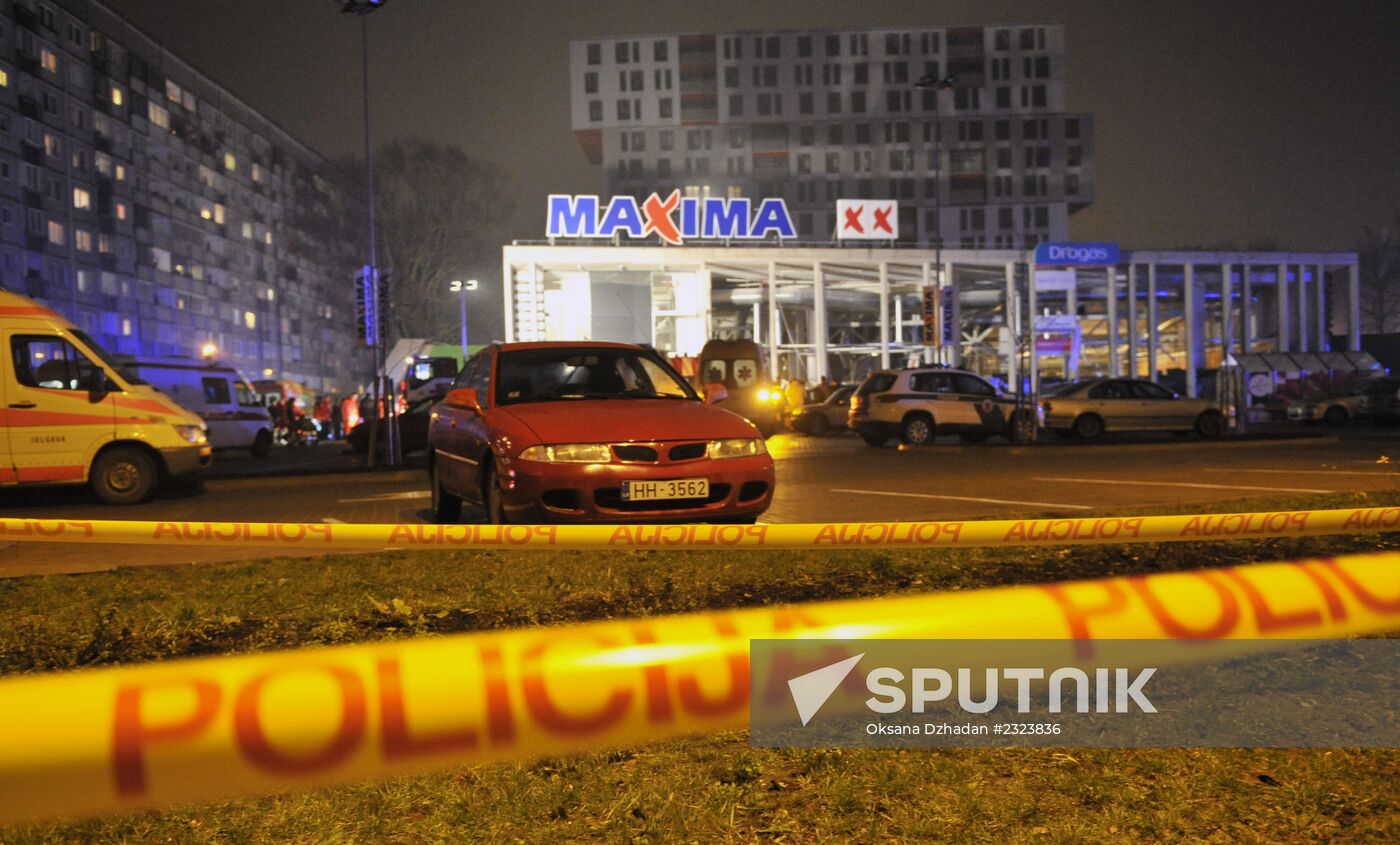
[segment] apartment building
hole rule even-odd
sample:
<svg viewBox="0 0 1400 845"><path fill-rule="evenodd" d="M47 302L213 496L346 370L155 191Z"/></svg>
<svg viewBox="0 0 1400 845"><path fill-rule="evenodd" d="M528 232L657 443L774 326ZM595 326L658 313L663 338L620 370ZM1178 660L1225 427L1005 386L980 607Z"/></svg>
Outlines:
<svg viewBox="0 0 1400 845"><path fill-rule="evenodd" d="M249 377L291 378L319 391L353 390L369 376L368 358L356 345L354 291L350 281L356 252L339 224L347 202L324 158L96 0L0 0L0 285L49 303L113 352L147 356L192 356L212 342L221 361L239 366Z"/></svg>
<svg viewBox="0 0 1400 845"><path fill-rule="evenodd" d="M835 203L840 197L900 200L900 242L965 248L1028 249L1040 242L1068 239L1068 216L1094 199L1092 116L1065 111L1065 34L1062 25L1035 25L669 35L577 40L570 45L572 127L589 160L604 167L607 194L641 195L678 189L690 196L782 197L787 201L802 241L828 242L836 226ZM954 78L950 88L918 87L919 80Z"/></svg>

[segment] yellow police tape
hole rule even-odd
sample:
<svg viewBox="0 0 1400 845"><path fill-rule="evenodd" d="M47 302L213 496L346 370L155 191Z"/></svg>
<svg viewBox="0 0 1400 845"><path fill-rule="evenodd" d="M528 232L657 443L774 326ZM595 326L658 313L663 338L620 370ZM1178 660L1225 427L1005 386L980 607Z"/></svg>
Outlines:
<svg viewBox="0 0 1400 845"><path fill-rule="evenodd" d="M749 710L749 639L978 638L1064 640L1066 656L1090 661L1104 640L1138 638L1179 641L1181 660L1201 659L1246 639L1338 637L1400 628L1400 552L1046 585L822 603L409 640L0 680L0 823L103 812L289 789L500 760L563 753L743 727ZM757 701L786 707L785 680L817 667L794 660L775 666Z"/></svg>
<svg viewBox="0 0 1400 845"><path fill-rule="evenodd" d="M970 547L1185 541L1385 532L1400 530L1400 507L1219 514L995 520L979 521L642 526L359 524L69 520L0 518L0 541L67 543L247 546L276 545L311 550L382 548L418 549L471 547L522 549L656 548L675 549L731 548L824 549L859 547Z"/></svg>

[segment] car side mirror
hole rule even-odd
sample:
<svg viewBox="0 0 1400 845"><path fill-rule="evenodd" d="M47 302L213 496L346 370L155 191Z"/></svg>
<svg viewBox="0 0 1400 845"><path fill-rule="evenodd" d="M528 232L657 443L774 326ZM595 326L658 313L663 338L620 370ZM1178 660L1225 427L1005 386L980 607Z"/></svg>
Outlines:
<svg viewBox="0 0 1400 845"><path fill-rule="evenodd" d="M91 394L102 395L111 392L112 386L104 370L100 368L95 368L89 373L87 388Z"/></svg>
<svg viewBox="0 0 1400 845"><path fill-rule="evenodd" d="M704 400L706 404L714 404L723 401L728 398L727 389L723 384L712 382L704 385Z"/></svg>
<svg viewBox="0 0 1400 845"><path fill-rule="evenodd" d="M477 393L474 388L467 387L448 390L444 402L450 407L468 410L480 414L482 410Z"/></svg>

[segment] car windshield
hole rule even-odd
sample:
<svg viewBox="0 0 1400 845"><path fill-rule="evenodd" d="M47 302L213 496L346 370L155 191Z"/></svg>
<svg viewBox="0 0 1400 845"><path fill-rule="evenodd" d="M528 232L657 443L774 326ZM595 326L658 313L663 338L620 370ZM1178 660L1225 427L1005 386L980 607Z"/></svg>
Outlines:
<svg viewBox="0 0 1400 845"><path fill-rule="evenodd" d="M1079 381L1067 382L1048 389L1044 391L1044 395L1050 397L1070 395L1096 382L1088 380L1081 380Z"/></svg>
<svg viewBox="0 0 1400 845"><path fill-rule="evenodd" d="M77 339L96 357L107 367L116 373L130 385L143 385L147 383L112 358L110 354L90 337L80 330L74 329L70 333Z"/></svg>
<svg viewBox="0 0 1400 845"><path fill-rule="evenodd" d="M508 351L501 354L497 372L496 400L499 405L544 401L584 399L665 399L696 400L698 395L662 359L647 350L622 348L579 348L564 347Z"/></svg>

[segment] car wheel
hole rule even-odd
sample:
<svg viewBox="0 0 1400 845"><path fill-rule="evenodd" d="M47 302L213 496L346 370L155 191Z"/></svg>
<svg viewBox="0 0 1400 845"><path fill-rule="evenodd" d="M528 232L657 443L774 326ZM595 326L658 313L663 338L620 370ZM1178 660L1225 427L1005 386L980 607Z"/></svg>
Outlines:
<svg viewBox="0 0 1400 845"><path fill-rule="evenodd" d="M935 432L935 425L933 419L925 414L910 414L903 422L902 439L906 445L915 446L927 445L934 440Z"/></svg>
<svg viewBox="0 0 1400 845"><path fill-rule="evenodd" d="M1201 414L1196 421L1195 430L1199 437L1210 439L1217 438L1223 435L1225 430L1225 421L1222 415L1213 411L1208 411Z"/></svg>
<svg viewBox="0 0 1400 845"><path fill-rule="evenodd" d="M866 431L860 431L859 436L867 445L878 448L884 446L888 440L888 436Z"/></svg>
<svg viewBox="0 0 1400 845"><path fill-rule="evenodd" d="M438 465L435 461L430 467L431 500L432 514L434 523L445 524L457 523L460 519L462 508L462 500L446 491L439 476Z"/></svg>
<svg viewBox="0 0 1400 845"><path fill-rule="evenodd" d="M1323 419L1326 424L1332 426L1340 426L1346 424L1349 419L1348 411L1343 406L1331 406L1325 413Z"/></svg>
<svg viewBox="0 0 1400 845"><path fill-rule="evenodd" d="M136 504L146 499L153 490L157 477L157 470L154 460L144 452L134 448L120 447L105 452L98 457L92 467L90 483L95 494L105 503L120 505Z"/></svg>
<svg viewBox="0 0 1400 845"><path fill-rule="evenodd" d="M268 455L272 446L272 437L271 432L267 429L261 429L256 434L250 448L251 453L254 457L261 458Z"/></svg>
<svg viewBox="0 0 1400 845"><path fill-rule="evenodd" d="M806 433L813 436L819 436L825 434L829 427L829 423L825 416L819 413L807 414L802 420L802 430Z"/></svg>
<svg viewBox="0 0 1400 845"><path fill-rule="evenodd" d="M484 471L483 488L483 501L488 523L502 525L509 523L504 506L503 494L500 488L499 477L493 463L488 463Z"/></svg>
<svg viewBox="0 0 1400 845"><path fill-rule="evenodd" d="M1096 439L1102 435L1105 428L1103 419L1093 414L1084 414L1075 420L1072 429L1074 435L1082 439L1089 440Z"/></svg>

